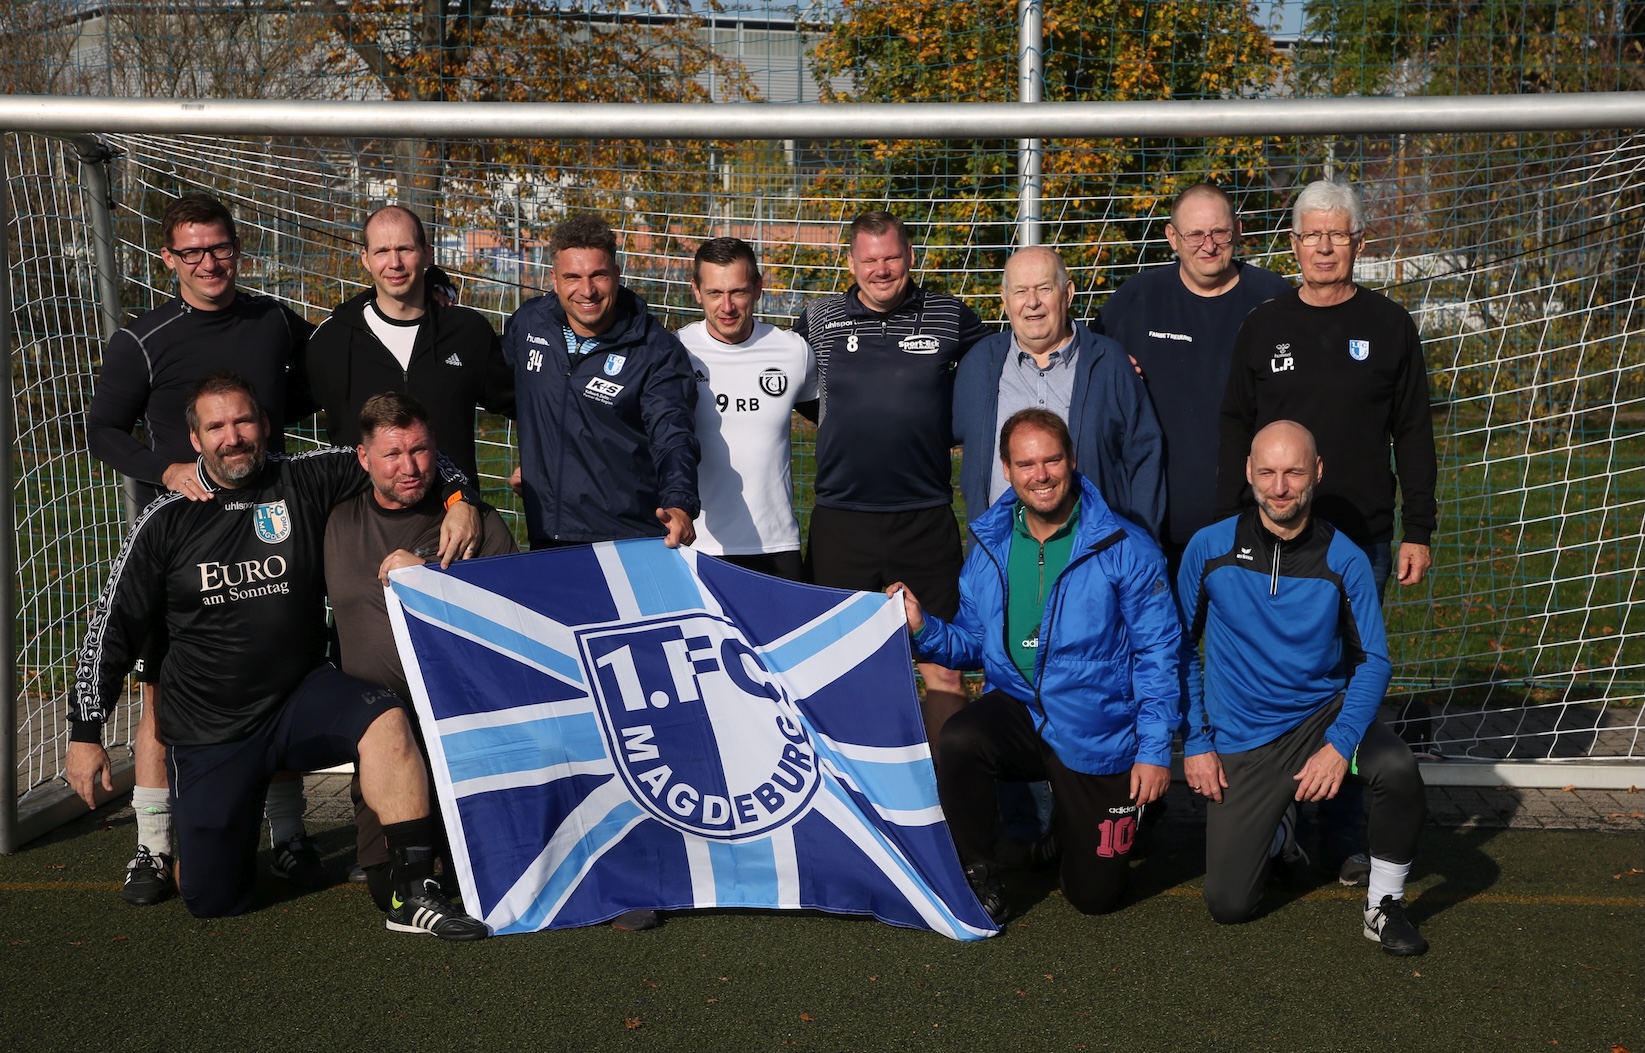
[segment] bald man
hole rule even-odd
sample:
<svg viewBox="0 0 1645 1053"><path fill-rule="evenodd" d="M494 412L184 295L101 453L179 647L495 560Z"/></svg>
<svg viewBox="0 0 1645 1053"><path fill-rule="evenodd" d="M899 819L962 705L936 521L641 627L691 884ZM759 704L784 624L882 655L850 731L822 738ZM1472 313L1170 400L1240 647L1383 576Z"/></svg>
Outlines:
<svg viewBox="0 0 1645 1053"><path fill-rule="evenodd" d="M1191 790L1208 798L1204 898L1215 921L1239 923L1254 917L1271 867L1307 861L1293 835L1298 804L1332 799L1349 779L1363 783L1369 800L1370 881L1362 932L1392 955L1421 955L1429 946L1403 911L1404 888L1425 818L1424 787L1412 752L1375 716L1392 673L1371 563L1359 546L1311 512L1312 500L1325 468L1310 432L1292 421L1276 421L1255 434L1244 468L1257 507L1197 531L1187 547L1176 584L1185 627L1183 666L1187 672L1185 776Z"/></svg>
<svg viewBox="0 0 1645 1053"><path fill-rule="evenodd" d="M1060 256L1048 247L1021 248L1009 259L1003 272L1001 298L1011 331L986 337L960 364L955 377L954 431L962 446L961 488L968 522L975 520L1010 491L999 471L999 426L1016 412L1029 408L1046 409L1067 421L1079 466L1112 510L1158 538L1165 514L1164 438L1147 391L1121 345L1072 319L1075 287Z"/></svg>

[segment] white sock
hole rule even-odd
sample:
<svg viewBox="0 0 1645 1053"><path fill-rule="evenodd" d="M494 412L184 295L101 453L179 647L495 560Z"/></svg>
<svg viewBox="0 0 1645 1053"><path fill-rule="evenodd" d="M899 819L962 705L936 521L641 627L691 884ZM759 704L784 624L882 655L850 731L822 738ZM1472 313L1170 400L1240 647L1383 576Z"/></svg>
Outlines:
<svg viewBox="0 0 1645 1053"><path fill-rule="evenodd" d="M299 779L288 781L270 783L265 802L265 816L268 822L271 836L271 845L278 845L306 834L303 818L306 808L303 782Z"/></svg>
<svg viewBox="0 0 1645 1053"><path fill-rule="evenodd" d="M1384 896L1391 896L1396 900L1404 899L1405 885L1412 863L1395 863L1372 855L1368 892L1368 907L1379 906Z"/></svg>
<svg viewBox="0 0 1645 1053"><path fill-rule="evenodd" d="M135 814L139 844L153 853L172 854L172 822L169 801L169 787L134 786L132 793L132 804Z"/></svg>

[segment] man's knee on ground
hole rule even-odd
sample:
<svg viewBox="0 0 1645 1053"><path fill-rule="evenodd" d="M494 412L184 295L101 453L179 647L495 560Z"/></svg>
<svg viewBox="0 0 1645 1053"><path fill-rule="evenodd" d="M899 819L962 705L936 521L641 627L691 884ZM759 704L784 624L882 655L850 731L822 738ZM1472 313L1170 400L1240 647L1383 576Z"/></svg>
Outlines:
<svg viewBox="0 0 1645 1053"><path fill-rule="evenodd" d="M1217 888L1208 879L1203 891L1204 901L1214 921L1220 924L1239 924L1251 920L1255 915L1260 904L1260 897L1246 897L1237 895L1235 890Z"/></svg>
<svg viewBox="0 0 1645 1053"><path fill-rule="evenodd" d="M209 890L192 896L189 890L183 889L181 893L185 906L195 918L215 918L241 915L249 911L252 901L251 889L242 891L227 890L228 894L224 894L224 890Z"/></svg>
<svg viewBox="0 0 1645 1053"><path fill-rule="evenodd" d="M1067 902L1082 914L1094 916L1110 913L1118 909L1124 901L1125 887L1104 891L1064 885L1062 892Z"/></svg>

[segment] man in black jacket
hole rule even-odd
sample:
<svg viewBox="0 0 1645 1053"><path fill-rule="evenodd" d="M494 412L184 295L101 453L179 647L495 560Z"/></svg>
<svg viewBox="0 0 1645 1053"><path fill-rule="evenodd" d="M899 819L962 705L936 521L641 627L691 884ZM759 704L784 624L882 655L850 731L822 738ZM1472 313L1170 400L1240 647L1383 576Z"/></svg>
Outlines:
<svg viewBox="0 0 1645 1053"><path fill-rule="evenodd" d="M518 402L521 486L531 547L662 536L670 546L693 543L693 520L700 511L696 477L700 448L693 428L697 386L685 347L650 314L644 301L622 285L614 233L596 217L583 213L557 225L550 238L554 292L526 302L507 322L502 342L504 357L513 370Z"/></svg>
<svg viewBox="0 0 1645 1053"><path fill-rule="evenodd" d="M457 305L443 306L429 294L426 274L433 257L422 221L407 208L391 204L372 213L363 227L362 263L371 276L374 286L338 306L310 339L304 361L310 389L326 412L328 437L334 444L352 446L359 442L358 417L366 399L391 390L412 395L428 409L432 429L440 438L442 452L473 481L478 478L475 444L475 406L510 415L514 413L513 376L503 360L496 332L480 313Z"/></svg>

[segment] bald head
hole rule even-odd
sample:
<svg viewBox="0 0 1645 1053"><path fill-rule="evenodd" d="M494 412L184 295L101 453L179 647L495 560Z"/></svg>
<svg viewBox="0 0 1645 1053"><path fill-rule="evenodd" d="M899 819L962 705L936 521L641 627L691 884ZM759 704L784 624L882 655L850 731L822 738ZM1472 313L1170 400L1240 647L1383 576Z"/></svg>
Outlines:
<svg viewBox="0 0 1645 1053"><path fill-rule="evenodd" d="M1265 526L1281 538L1293 537L1307 525L1313 490L1323 474L1323 463L1317 452L1315 441L1308 429L1292 421L1282 420L1269 424L1254 436L1246 468L1246 474Z"/></svg>
<svg viewBox="0 0 1645 1053"><path fill-rule="evenodd" d="M1003 270L1001 299L1018 346L1040 360L1068 341L1072 334L1071 310L1075 289L1063 262L1053 250L1043 247L1028 247L1020 250L1011 256Z"/></svg>
<svg viewBox="0 0 1645 1053"><path fill-rule="evenodd" d="M1292 450L1309 461L1317 459L1317 449L1313 435L1306 427L1289 420L1278 420L1259 430L1252 439L1251 457L1257 456L1259 449L1264 451L1281 449Z"/></svg>

